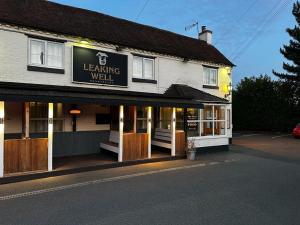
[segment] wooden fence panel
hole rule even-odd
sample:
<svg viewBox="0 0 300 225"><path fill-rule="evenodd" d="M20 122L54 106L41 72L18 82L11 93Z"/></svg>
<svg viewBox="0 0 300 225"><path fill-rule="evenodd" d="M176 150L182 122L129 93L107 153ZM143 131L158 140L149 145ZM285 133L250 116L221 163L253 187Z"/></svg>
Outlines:
<svg viewBox="0 0 300 225"><path fill-rule="evenodd" d="M5 174L21 172L33 171L40 170L47 170L48 164L48 138L38 138L36 139L19 139L5 140L4 145L4 170Z"/></svg>

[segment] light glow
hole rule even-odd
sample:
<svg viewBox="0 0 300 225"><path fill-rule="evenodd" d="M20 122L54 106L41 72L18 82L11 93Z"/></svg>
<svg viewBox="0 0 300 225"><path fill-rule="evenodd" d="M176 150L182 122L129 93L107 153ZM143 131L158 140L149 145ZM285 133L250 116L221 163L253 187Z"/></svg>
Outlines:
<svg viewBox="0 0 300 225"><path fill-rule="evenodd" d="M119 110L119 146L118 161L121 162L123 161L123 136L124 120L124 106L122 105L120 105Z"/></svg>
<svg viewBox="0 0 300 225"><path fill-rule="evenodd" d="M147 122L148 120L147 126L148 142L148 158L151 158L151 127L152 123L151 119L152 121L151 115L152 117L152 109L153 108L149 107L147 109Z"/></svg>
<svg viewBox="0 0 300 225"><path fill-rule="evenodd" d="M48 171L52 171L53 167L52 165L53 149L53 103L49 103L48 106L48 139Z"/></svg>
<svg viewBox="0 0 300 225"><path fill-rule="evenodd" d="M219 75L218 73L219 79L219 83L220 91L225 95L229 94L231 90L229 90L229 86L231 82L230 74L231 70L230 67L224 67L219 69Z"/></svg>

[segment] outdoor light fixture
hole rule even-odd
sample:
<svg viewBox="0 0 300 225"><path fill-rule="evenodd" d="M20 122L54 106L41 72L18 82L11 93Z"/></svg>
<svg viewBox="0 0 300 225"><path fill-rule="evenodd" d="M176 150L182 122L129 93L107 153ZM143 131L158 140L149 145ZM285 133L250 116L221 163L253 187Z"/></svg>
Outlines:
<svg viewBox="0 0 300 225"><path fill-rule="evenodd" d="M89 44L89 42L85 40L81 40L80 43L85 45Z"/></svg>
<svg viewBox="0 0 300 225"><path fill-rule="evenodd" d="M226 98L230 96L232 91L232 83L230 82L227 86L228 93L226 95L225 93L225 98Z"/></svg>
<svg viewBox="0 0 300 225"><path fill-rule="evenodd" d="M117 46L116 48L116 52L117 51L119 52L123 50L123 47L121 46Z"/></svg>
<svg viewBox="0 0 300 225"><path fill-rule="evenodd" d="M76 132L77 128L77 116L80 116L82 112L80 109L78 109L76 105L72 105L72 107L69 112L69 113L72 117L72 128L73 132Z"/></svg>
<svg viewBox="0 0 300 225"><path fill-rule="evenodd" d="M232 74L231 73L231 68L229 67L225 67L225 68L227 71L228 75Z"/></svg>
<svg viewBox="0 0 300 225"><path fill-rule="evenodd" d="M80 115L81 114L81 110L79 109L72 109L69 111L70 115Z"/></svg>
<svg viewBox="0 0 300 225"><path fill-rule="evenodd" d="M3 125L4 123L4 102L1 101L0 104L0 124Z"/></svg>

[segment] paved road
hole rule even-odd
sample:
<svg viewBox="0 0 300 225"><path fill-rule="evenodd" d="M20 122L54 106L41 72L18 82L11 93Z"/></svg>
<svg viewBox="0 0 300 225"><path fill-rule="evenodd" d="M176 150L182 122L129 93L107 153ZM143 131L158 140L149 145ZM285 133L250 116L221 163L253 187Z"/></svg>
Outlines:
<svg viewBox="0 0 300 225"><path fill-rule="evenodd" d="M299 225L300 217L300 164L296 161L289 161L247 154L242 151L244 147L234 146L235 152L202 155L199 160L191 163L185 160L136 166L125 168L119 168L40 180L0 186L0 225L24 224L33 225L37 224L62 225L93 225L119 224L158 225L162 224L181 225L187 224L222 225Z"/></svg>
<svg viewBox="0 0 300 225"><path fill-rule="evenodd" d="M278 158L284 160L296 162L300 162L300 139L295 139L289 134L285 134L271 133L267 134L257 133L246 133L237 135L233 140L233 145L234 143L233 150L236 146L241 147L244 147L239 149L245 153L249 153L253 155L261 156L265 156L271 158Z"/></svg>

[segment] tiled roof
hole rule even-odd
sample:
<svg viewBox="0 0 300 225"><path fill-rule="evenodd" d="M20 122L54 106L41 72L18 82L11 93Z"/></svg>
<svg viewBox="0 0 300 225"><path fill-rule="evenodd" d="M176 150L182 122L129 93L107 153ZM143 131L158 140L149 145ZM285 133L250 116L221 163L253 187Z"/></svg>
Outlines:
<svg viewBox="0 0 300 225"><path fill-rule="evenodd" d="M168 88L164 94L165 95L170 97L172 96L173 97L177 96L179 98L189 98L189 97L202 103L223 103L228 104L229 102L228 100L215 96L205 92L189 86L187 85L177 84L173 84Z"/></svg>
<svg viewBox="0 0 300 225"><path fill-rule="evenodd" d="M164 30L113 17L100 13L82 9L59 4L43 0L0 0L0 23L5 23L61 34L75 36L118 45L133 48L190 59L231 66L234 66L228 59L213 46L208 44L204 41L188 37Z"/></svg>

